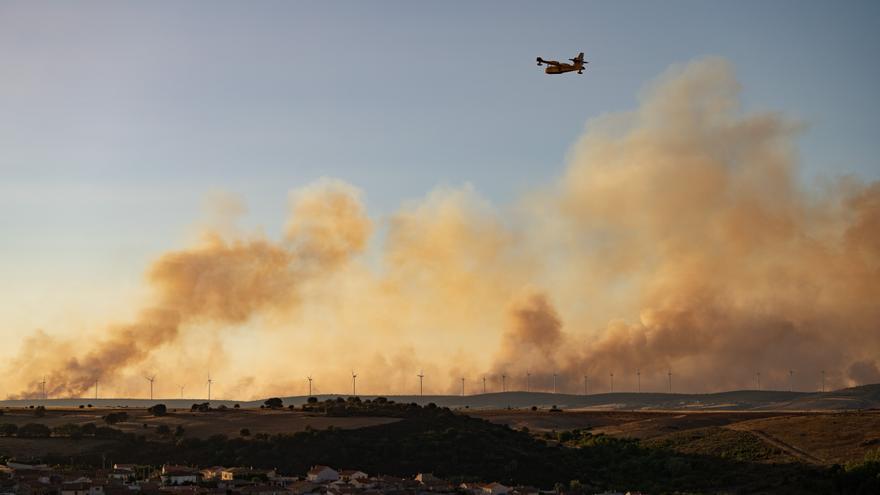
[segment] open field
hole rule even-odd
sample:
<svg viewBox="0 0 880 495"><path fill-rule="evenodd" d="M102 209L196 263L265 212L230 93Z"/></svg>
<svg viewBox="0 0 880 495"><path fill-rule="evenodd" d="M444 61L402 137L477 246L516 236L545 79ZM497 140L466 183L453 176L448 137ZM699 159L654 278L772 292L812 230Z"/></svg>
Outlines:
<svg viewBox="0 0 880 495"><path fill-rule="evenodd" d="M10 423L20 427L28 423L40 423L52 428L69 423L80 425L94 423L99 426L106 425L101 416L114 412L125 412L130 416L127 421L114 424L113 428L155 439L159 437L155 431L159 425L166 425L173 431L178 425L184 428L184 437L206 438L218 434L234 437L239 436L241 428L248 428L252 434L263 433L274 434L299 432L309 428L320 430L329 428L350 429L390 423L399 420L394 418L360 417L327 417L286 410L232 409L225 412L191 412L187 410L170 410L165 416L157 417L142 409L76 409L59 408L47 410L44 417L36 417L32 409L6 409L0 419L0 423ZM0 437L0 455L39 455L48 451L63 454L69 454L93 449L100 440L85 439L73 440L62 438L38 439L24 439Z"/></svg>

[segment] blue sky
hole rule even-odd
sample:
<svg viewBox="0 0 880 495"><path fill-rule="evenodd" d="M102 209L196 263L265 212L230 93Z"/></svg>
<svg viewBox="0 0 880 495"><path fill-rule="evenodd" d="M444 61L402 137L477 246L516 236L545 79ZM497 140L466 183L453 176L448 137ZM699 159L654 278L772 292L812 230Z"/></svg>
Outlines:
<svg viewBox="0 0 880 495"><path fill-rule="evenodd" d="M377 217L391 213L403 200L419 198L437 186L469 183L491 201L502 204L560 174L567 151L590 118L635 107L640 88L671 65L711 54L728 58L737 70L747 108L777 110L809 124L799 141L806 181L850 173L869 180L880 178L880 64L878 60L880 5L876 2L470 2L62 2L0 2L0 227L0 309L15 313L46 296L98 285L108 288L137 285L146 263L161 251L180 246L200 217L204 195L219 189L240 194L250 206L246 222L277 233L284 220L287 191L324 176L337 177L364 189L370 212ZM563 60L583 50L591 64L584 75L547 76L533 63L536 56ZM22 316L21 324L43 324L39 317Z"/></svg>

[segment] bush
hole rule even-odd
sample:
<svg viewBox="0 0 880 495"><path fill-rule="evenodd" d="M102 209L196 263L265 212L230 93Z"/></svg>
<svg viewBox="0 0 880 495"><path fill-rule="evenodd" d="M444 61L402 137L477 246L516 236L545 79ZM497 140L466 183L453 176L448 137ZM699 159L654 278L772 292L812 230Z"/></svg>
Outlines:
<svg viewBox="0 0 880 495"><path fill-rule="evenodd" d="M163 436L168 435L172 432L171 431L170 429L167 425L163 424L160 424L156 429L156 433Z"/></svg>
<svg viewBox="0 0 880 495"><path fill-rule="evenodd" d="M310 397L307 399L307 403L310 404L316 404L318 401L317 397Z"/></svg>
<svg viewBox="0 0 880 495"><path fill-rule="evenodd" d="M182 437L185 431L184 427L181 425L177 425L177 427L175 428L174 435L177 437Z"/></svg>
<svg viewBox="0 0 880 495"><path fill-rule="evenodd" d="M283 403L282 399L275 397L268 399L264 402L265 406L269 408L275 409L283 407Z"/></svg>
<svg viewBox="0 0 880 495"><path fill-rule="evenodd" d="M46 412L46 408L41 405L36 407L35 412L35 416L38 417L44 417Z"/></svg>
<svg viewBox="0 0 880 495"><path fill-rule="evenodd" d="M105 415L102 419L109 425L114 425L121 422L127 421L130 418L126 412L116 412Z"/></svg>
<svg viewBox="0 0 880 495"><path fill-rule="evenodd" d="M249 429L247 428L242 428L240 431L240 436L245 437L246 437L250 436L251 433Z"/></svg>
<svg viewBox="0 0 880 495"><path fill-rule="evenodd" d="M164 416L167 412L167 407L163 404L157 404L147 409L149 413L155 416Z"/></svg>
<svg viewBox="0 0 880 495"><path fill-rule="evenodd" d="M239 404L235 404L233 407L236 409L239 409L240 407L240 405Z"/></svg>
<svg viewBox="0 0 880 495"><path fill-rule="evenodd" d="M49 427L43 424L35 423L30 423L18 428L17 436L21 438L48 438L51 434Z"/></svg>
<svg viewBox="0 0 880 495"><path fill-rule="evenodd" d="M77 407L80 409L84 409L85 407L85 406L81 404Z"/></svg>
<svg viewBox="0 0 880 495"><path fill-rule="evenodd" d="M10 437L13 436L17 433L18 429L17 425L13 424L0 424L0 436Z"/></svg>
<svg viewBox="0 0 880 495"><path fill-rule="evenodd" d="M87 423L83 425L82 424L81 430L84 435L93 436L96 434L96 430L97 428L95 424L93 423Z"/></svg>

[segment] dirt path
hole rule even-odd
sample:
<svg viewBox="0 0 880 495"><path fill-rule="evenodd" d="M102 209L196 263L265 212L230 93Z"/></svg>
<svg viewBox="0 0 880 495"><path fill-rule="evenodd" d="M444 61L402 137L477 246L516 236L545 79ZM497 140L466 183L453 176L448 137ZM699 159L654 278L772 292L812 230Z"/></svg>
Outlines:
<svg viewBox="0 0 880 495"><path fill-rule="evenodd" d="M734 423L723 427L731 430L744 431L753 434L766 443L775 447L781 450L787 454L804 462L812 464L821 465L827 464L826 462L805 451L783 441L747 424L739 423Z"/></svg>

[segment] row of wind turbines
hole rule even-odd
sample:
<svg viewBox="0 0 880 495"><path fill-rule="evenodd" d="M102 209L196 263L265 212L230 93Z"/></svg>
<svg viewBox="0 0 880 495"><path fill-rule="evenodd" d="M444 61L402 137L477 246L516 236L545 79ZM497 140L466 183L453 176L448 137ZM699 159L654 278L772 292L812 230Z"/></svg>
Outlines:
<svg viewBox="0 0 880 495"><path fill-rule="evenodd" d="M149 383L150 390L149 395L150 400L154 400L154 386L156 379L156 374L143 376ZM590 395L590 378L596 378L584 373L583 378L583 395ZM527 371L525 375L525 392L532 392L532 371ZM424 380L426 376L422 370L416 375L419 379L419 395L424 396ZM352 395L357 397L357 379L358 375L353 369L351 373L352 385ZM41 390L41 395L44 400L49 398L46 389L47 380L44 376L39 383ZM501 392L508 392L507 382L509 377L505 372L500 375L501 381ZM672 369L667 371L667 393L673 393ZM209 373L206 383L207 387L207 401L211 401L211 388L214 382ZM762 390L761 371L755 373L755 390ZM641 393L641 369L636 369L636 374L637 393ZM557 384L558 373L552 373L552 393L558 393ZM610 394L614 392L614 371L608 373ZM310 375L306 377L308 381L308 395L313 396L313 377ZM826 392L826 383L825 370L821 370L821 391ZM482 394L489 393L487 386L487 377L482 375ZM794 370L789 370L789 391L793 391ZM460 377L461 385L460 396L466 395L465 391L466 377ZM99 381L95 379L94 388L94 399L99 399ZM184 398L185 385L178 385L180 392L180 399Z"/></svg>

